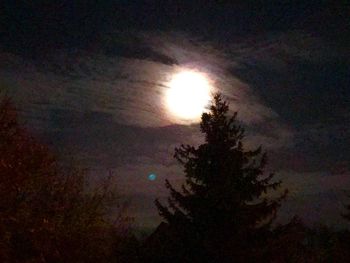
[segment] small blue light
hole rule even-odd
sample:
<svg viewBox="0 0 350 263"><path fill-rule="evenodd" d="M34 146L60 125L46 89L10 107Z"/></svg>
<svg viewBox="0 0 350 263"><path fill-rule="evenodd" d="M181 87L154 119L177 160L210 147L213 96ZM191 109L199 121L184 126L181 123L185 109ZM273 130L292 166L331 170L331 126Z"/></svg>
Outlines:
<svg viewBox="0 0 350 263"><path fill-rule="evenodd" d="M154 181L156 179L156 175L153 173L149 175L148 178L150 181Z"/></svg>

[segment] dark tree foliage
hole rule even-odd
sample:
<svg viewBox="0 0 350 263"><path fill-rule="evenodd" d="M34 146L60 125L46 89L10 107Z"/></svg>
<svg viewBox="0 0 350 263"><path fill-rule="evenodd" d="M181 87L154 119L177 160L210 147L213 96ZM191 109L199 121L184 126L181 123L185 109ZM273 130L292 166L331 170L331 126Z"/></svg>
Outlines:
<svg viewBox="0 0 350 263"><path fill-rule="evenodd" d="M107 216L111 208L117 206L119 202L110 180L105 181L95 187L91 187L87 184L86 175L77 169L62 169L47 147L41 144L19 125L15 109L9 99L1 99L0 104L0 262L114 262L110 259L118 259L120 248L123 242L122 236L126 233L123 214L119 211L113 220L109 220Z"/></svg>
<svg viewBox="0 0 350 263"><path fill-rule="evenodd" d="M350 222L350 204L346 204L348 205L345 205L346 212L341 214L342 217L346 220ZM348 195L347 193L348 197L350 197L349 193Z"/></svg>
<svg viewBox="0 0 350 263"><path fill-rule="evenodd" d="M179 237L180 242L192 247L183 253L183 261L202 261L204 256L212 262L230 262L234 259L246 262L255 248L255 244L262 240L267 233L279 207L287 192L279 193L277 198L268 197L270 190L276 191L280 186L281 182L272 182L273 174L264 177L264 168L266 164L266 155L259 146L256 150L246 150L243 146L244 130L238 123L236 113L229 117L229 107L220 94L215 94L209 113L203 113L200 125L201 131L205 136L205 142L198 147L183 145L175 150L175 157L184 168L186 180L182 187L182 191L178 191L166 180L166 187L171 191L167 206L163 205L157 199L155 203L160 214L175 231Z"/></svg>
<svg viewBox="0 0 350 263"><path fill-rule="evenodd" d="M350 237L348 230L336 230L323 225L315 225L311 228L305 225L299 217L295 216L290 222L284 225L278 225L273 229L273 233L266 247L270 249L263 255L269 260L266 262L277 263L283 262L298 263L315 263L344 262L349 262L350 254L350 247L349 243Z"/></svg>

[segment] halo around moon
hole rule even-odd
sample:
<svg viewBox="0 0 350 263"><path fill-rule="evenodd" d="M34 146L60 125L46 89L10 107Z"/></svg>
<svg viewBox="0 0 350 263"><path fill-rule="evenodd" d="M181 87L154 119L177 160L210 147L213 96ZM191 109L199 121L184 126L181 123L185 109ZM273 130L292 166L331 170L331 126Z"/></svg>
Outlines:
<svg viewBox="0 0 350 263"><path fill-rule="evenodd" d="M211 97L212 88L209 81L205 75L199 72L190 70L183 70L173 75L171 79L168 84L168 89L166 93L166 104L169 111L172 115L178 119L186 121L198 121L210 101Z"/></svg>

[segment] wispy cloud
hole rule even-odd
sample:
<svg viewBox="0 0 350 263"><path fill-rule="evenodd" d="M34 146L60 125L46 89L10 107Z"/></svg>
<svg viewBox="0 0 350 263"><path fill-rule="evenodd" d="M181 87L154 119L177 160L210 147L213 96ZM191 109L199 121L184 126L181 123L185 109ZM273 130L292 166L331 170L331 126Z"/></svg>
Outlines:
<svg viewBox="0 0 350 263"><path fill-rule="evenodd" d="M111 51L111 47L102 46L103 49L97 52L85 52L61 53L41 63L28 64L21 67L24 72L20 76L16 74L13 78L21 88L22 95L31 91L32 96L22 96L37 104L50 102L57 107L71 108L84 110L85 106L90 109L112 113L116 116L115 121L125 123L143 126L163 126L171 124L163 99L164 92L167 88L166 83L175 71L183 67L195 67L209 74L217 90L221 91L229 99L234 99L233 108L239 109L243 120L249 122L256 122L269 117L275 117L273 111L262 104L249 89L249 87L233 76L226 70L235 64L222 50L218 50L206 43L189 40L184 36L164 34L160 35L144 34L138 37L144 41L135 48L135 57L130 54L126 57L119 54L112 56L108 55ZM18 72L16 65L20 64L20 58L7 58L3 55L4 60L3 65ZM156 53L161 57L166 57L177 64L168 64L153 58ZM150 53L140 57L139 50Z"/></svg>
<svg viewBox="0 0 350 263"><path fill-rule="evenodd" d="M302 32L291 32L240 39L230 45L205 41L182 33L140 32L127 33L117 32L107 36L89 50L58 50L45 59L26 59L10 53L0 53L0 79L15 100L27 125L36 130L43 138L52 143L61 151L63 156L78 156L80 162L95 169L95 173L101 176L106 169L112 169L118 177L120 188L131 191L123 193L134 198L133 213L138 219L156 213L151 200L166 195L163 185L163 178L168 178L177 185L183 181L183 173L172 157L174 148L182 143L198 144L203 139L196 124L181 123L169 116L164 100L167 83L173 73L182 68L195 68L208 75L216 89L222 93L229 102L232 111L239 111L239 118L247 128L247 147L263 145L270 155L270 166L290 189L291 195L281 213L283 217L295 214L308 214L306 210L316 209L313 203L325 202L325 209L331 211L331 201L336 198L338 213L341 208L343 186L350 186L347 176L349 170L344 140L348 141L345 130L350 111L345 105L346 101L345 91L333 92L343 89L346 77L339 74L333 89L324 88L321 93L317 85L326 85L332 74L331 62L338 59L339 52L312 35ZM325 98L336 103L331 112L321 101ZM153 171L159 176L155 182L147 181L147 175ZM319 217L319 213L309 214L312 220ZM136 203L146 207L143 211ZM319 65L323 65L319 73Z"/></svg>

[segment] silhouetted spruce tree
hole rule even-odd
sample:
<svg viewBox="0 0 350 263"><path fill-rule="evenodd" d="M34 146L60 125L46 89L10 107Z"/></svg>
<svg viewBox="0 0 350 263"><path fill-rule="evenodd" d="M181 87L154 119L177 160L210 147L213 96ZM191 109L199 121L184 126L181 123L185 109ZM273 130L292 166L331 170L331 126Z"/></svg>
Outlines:
<svg viewBox="0 0 350 263"><path fill-rule="evenodd" d="M186 180L182 187L182 191L177 191L166 179L166 186L170 192L167 207L156 200L155 202L160 214L179 237L182 247L188 247L187 252L175 252L183 254L182 261L202 261L204 256L208 261L203 262L224 262L233 260L247 262L248 258L256 248L259 239L263 239L276 215L276 212L287 192L279 193L277 198L269 198L268 190L275 190L279 187L281 182L272 182L273 174L264 177L263 171L266 161L266 155L260 147L252 151L243 148L244 130L236 119L237 113L229 116L229 107L220 94L215 94L209 113L203 113L200 125L201 132L205 135L205 142L198 147L183 145L175 150L175 157L184 168Z"/></svg>

